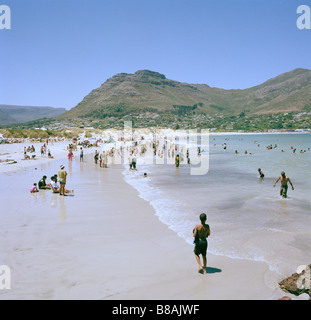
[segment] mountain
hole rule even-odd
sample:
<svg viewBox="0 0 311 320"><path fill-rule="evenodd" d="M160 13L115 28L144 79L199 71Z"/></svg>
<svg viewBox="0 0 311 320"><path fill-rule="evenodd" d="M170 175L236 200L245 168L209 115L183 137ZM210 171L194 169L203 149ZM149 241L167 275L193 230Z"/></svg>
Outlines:
<svg viewBox="0 0 311 320"><path fill-rule="evenodd" d="M58 116L62 114L68 110L62 108L42 107L22 106L4 105L0 105L0 125L6 125L18 123L23 123L43 118L53 118Z"/></svg>
<svg viewBox="0 0 311 320"><path fill-rule="evenodd" d="M11 124L16 123L16 120L4 112L0 110L0 125L7 125Z"/></svg>
<svg viewBox="0 0 311 320"><path fill-rule="evenodd" d="M207 93L210 87L206 86L202 89L198 86L179 82L167 79L164 75L156 72L146 70L142 70L132 74L121 73L114 76L108 80L98 88L94 90L88 95L74 108L60 117L60 119L70 118L72 119L80 117L93 117L95 118L113 115L123 115L134 112L157 110L165 112L169 108L173 108L174 105L181 105L192 106L198 103L211 104L210 99Z"/></svg>
<svg viewBox="0 0 311 320"><path fill-rule="evenodd" d="M175 112L185 113L189 112L204 113L219 113L236 115L245 112L251 114L262 114L301 111L307 105L311 105L311 70L305 69L295 69L267 81L257 86L241 90L228 90L211 87L205 84L189 84L167 79L163 74L147 70L141 70L133 74L122 73L115 75L89 94L75 107L57 118L62 119L88 118L99 119L112 116L119 117L132 113L142 113L150 111L158 113Z"/></svg>
<svg viewBox="0 0 311 320"><path fill-rule="evenodd" d="M248 89L242 90L240 92L235 98L230 105L235 107L242 106L247 111L249 111L254 114L261 114L287 112L298 112L303 110L307 106L311 106L311 70L303 69L297 69L283 74L267 81L262 84Z"/></svg>

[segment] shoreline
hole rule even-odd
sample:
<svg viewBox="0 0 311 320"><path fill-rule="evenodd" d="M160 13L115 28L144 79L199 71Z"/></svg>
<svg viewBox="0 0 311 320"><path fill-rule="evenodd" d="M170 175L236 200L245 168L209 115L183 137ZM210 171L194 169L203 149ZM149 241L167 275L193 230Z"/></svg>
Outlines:
<svg viewBox="0 0 311 320"><path fill-rule="evenodd" d="M239 260L208 254L208 273L204 275L198 273L192 246L161 222L150 204L140 198L136 190L126 183L122 178L122 168L112 166L97 180L101 184L92 196L85 194L88 182L97 177L100 170L84 170L82 174L88 174L87 182L75 188L76 197L56 197L47 191L42 192L43 200L37 199L33 205L38 209L22 215L17 212L18 220L12 216L7 223L13 231L7 233L2 244L1 252L6 252L6 260L1 262L11 267L13 278L11 290L0 292L0 299L86 299L139 300L143 299L176 300L225 300L229 299L266 300L283 297L277 283L270 283L274 276L265 263ZM78 164L74 162L72 169L75 175ZM81 179L73 180L74 174L70 179L73 184ZM116 194L123 200L116 202ZM98 207L103 207L104 211L98 211ZM50 201L52 206L46 206ZM8 230L6 225L1 227ZM104 197L98 198L101 193ZM88 169L89 163L84 168Z"/></svg>
<svg viewBox="0 0 311 320"><path fill-rule="evenodd" d="M208 253L208 273L204 275L198 274L192 246L160 220L151 204L140 197L138 191L126 181L123 172L125 167L112 165L107 169L95 167L90 154L94 151L96 147L88 148L87 160L83 165L79 164L79 159L74 159L71 165L65 163L70 173L69 181L74 187L76 196L62 199L46 191L42 192L35 198L29 196L28 182L21 181L14 194L28 205L29 209L23 215L15 202L6 211L15 210L13 216L8 218L0 229L6 235L0 252L5 252L6 260L0 263L12 266L14 281L11 291L0 292L0 299L117 299L214 300L276 300L287 294L280 289L278 283L286 277L272 271L266 262L240 259ZM16 169L17 177L32 176L37 163L39 172L49 170L53 173L61 161L65 162L67 151L54 159L43 158L41 163L26 161L29 165ZM27 273L34 268L31 278L35 287L29 291ZM3 173L5 180L11 181L15 175ZM294 300L305 300L305 297L289 296ZM81 267L86 268L81 276ZM92 185L92 194L88 191ZM7 198L4 191L3 200ZM87 257L86 261L81 257Z"/></svg>
<svg viewBox="0 0 311 320"><path fill-rule="evenodd" d="M148 223L152 224L153 232L160 232L157 240L166 243L168 239L171 244L166 245L162 245L160 256L162 261L157 259L157 263L162 269L162 273L157 281L149 285L147 284L129 291L116 294L109 297L111 299L138 299L191 300L268 300L277 299L284 296L284 292L279 288L278 283L273 280L278 277L280 281L284 278L272 271L266 262L234 258L208 253L207 274L204 275L197 273L197 265L193 251L193 246L162 222L156 214L155 208L147 201L141 198L138 191L125 180L123 175L124 182L128 185L136 195L137 199L146 210L150 211L150 216L146 218L140 214L141 219L151 219ZM169 267L174 259L180 261L184 267L174 270ZM159 254L155 248L152 252L157 255ZM146 230L146 235L150 236L150 230ZM297 297L292 296L292 299L297 299ZM207 286L202 288L203 283ZM166 266L170 269L165 270ZM258 278L254 277L255 273Z"/></svg>
<svg viewBox="0 0 311 320"><path fill-rule="evenodd" d="M208 281L208 286L212 285L211 292L203 290L196 293L194 288L192 293L194 300L277 300L285 296L290 297L291 300L309 300L306 296L298 296L282 291L279 286L279 283L289 276L281 274L274 270L266 261L234 257L223 254L210 253L208 248L207 277L212 277ZM130 187L134 189L138 197L152 207L153 213L159 223L165 226L169 232L174 232L176 239L174 241L178 242L186 248L181 249L178 255L183 256L182 260L188 262L187 269L187 273L179 277L184 278L189 278L195 281L200 281L200 279L194 279L197 266L193 252L193 246L168 224L162 221L158 215L155 207L140 195L139 191L127 181L124 175L123 179ZM250 284L259 290L243 289L245 296L240 292L241 288L233 290L231 286L238 287L242 286L247 288ZM132 299L132 292L127 295L126 293L119 294L115 299ZM174 299L190 299L187 296L174 294ZM142 299L144 298L143 289L139 289L134 293L141 295ZM195 286L200 286L199 282L196 282ZM189 279L188 287L192 286ZM200 298L201 294L206 298ZM186 256L186 249L189 252ZM170 277L175 278L171 274ZM220 280L219 284L216 280ZM227 292L222 294L220 292Z"/></svg>
<svg viewBox="0 0 311 320"><path fill-rule="evenodd" d="M281 134L279 135L286 134L311 134L311 131L307 132L210 132L211 135L266 135Z"/></svg>

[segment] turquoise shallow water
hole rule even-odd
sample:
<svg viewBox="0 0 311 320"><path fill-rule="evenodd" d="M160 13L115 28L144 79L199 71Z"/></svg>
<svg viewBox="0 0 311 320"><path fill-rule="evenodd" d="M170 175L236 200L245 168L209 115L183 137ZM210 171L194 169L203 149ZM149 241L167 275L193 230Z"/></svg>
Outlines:
<svg viewBox="0 0 311 320"><path fill-rule="evenodd" d="M189 243L192 243L192 230L198 219L199 213L206 212L212 232L209 242L209 251L215 254L238 258L262 261L268 263L271 269L282 274L293 272L301 265L310 263L311 259L311 196L311 178L310 174L311 154L311 134L242 134L240 135L210 135L208 145L202 145L200 149L209 150L209 172L204 175L191 175L191 165L183 164L177 170L173 164L158 165L152 164L140 165L137 172L124 171L125 180L139 191L140 196L152 204L160 220L175 231ZM285 171L294 184L294 192L289 186L288 199L281 199L279 195L280 183L273 189L273 184L278 177L281 171ZM261 168L265 175L265 179L259 179L257 168ZM142 172L148 172L148 178L142 178ZM266 148L270 145L274 147L271 151ZM300 154L300 150L307 151Z"/></svg>

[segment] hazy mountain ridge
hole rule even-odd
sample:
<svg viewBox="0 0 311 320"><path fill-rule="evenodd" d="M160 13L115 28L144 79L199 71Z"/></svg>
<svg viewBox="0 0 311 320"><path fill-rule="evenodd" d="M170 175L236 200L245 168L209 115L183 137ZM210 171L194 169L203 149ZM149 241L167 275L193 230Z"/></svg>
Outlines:
<svg viewBox="0 0 311 320"><path fill-rule="evenodd" d="M7 125L19 123L23 123L43 118L53 118L58 116L62 114L67 111L65 108L40 107L24 106L1 105L0 106L0 125Z"/></svg>

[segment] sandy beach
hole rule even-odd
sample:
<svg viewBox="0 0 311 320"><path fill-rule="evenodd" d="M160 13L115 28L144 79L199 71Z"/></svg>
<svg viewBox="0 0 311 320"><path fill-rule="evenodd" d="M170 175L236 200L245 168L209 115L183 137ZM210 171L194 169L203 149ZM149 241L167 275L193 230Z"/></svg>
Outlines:
<svg viewBox="0 0 311 320"><path fill-rule="evenodd" d="M277 285L284 278L270 270L266 263L239 259L232 259L224 256L208 254L207 275L198 274L198 267L193 252L193 247L159 220L153 207L139 196L137 191L126 182L122 173L125 169L123 165L111 165L107 169L95 165L92 154L96 148L90 148L84 162L80 164L77 156L70 164L65 157L64 145L59 144L58 158L41 160L32 165L26 165L3 171L1 175L2 186L0 195L2 207L0 231L2 236L0 247L0 264L9 266L11 270L11 290L0 290L0 300L13 299L25 299L29 300L44 299L52 300L61 299L161 300L275 300L287 295L294 299L307 299L286 294ZM33 181L38 181L45 173L48 177L58 172L61 163L64 163L69 174L67 188L75 190L74 196L61 197L48 190L41 191L37 194L30 194L29 189Z"/></svg>
<svg viewBox="0 0 311 320"><path fill-rule="evenodd" d="M34 143L29 142L21 143L8 144L4 144L0 146L0 173L15 172L18 170L22 170L27 167L38 166L52 162L56 160L62 159L66 159L68 153L67 148L71 141L66 141L50 142L47 146L47 150L49 150L53 158L49 158L47 153L41 156L40 149L43 144L38 142ZM36 159L24 160L24 147L32 146L33 145L36 151L32 153L28 152L26 154L31 158L34 154ZM95 149L90 148L88 149L84 149L85 154L93 153ZM78 158L79 153L78 151L75 151L75 153Z"/></svg>
<svg viewBox="0 0 311 320"><path fill-rule="evenodd" d="M162 1L158 0L118 1L98 0L88 1L17 1L9 0L0 5L1 84L0 97L0 300L98 300L105 305L115 305L107 313L116 316L155 317L157 305L170 306L176 303L177 309L156 314L162 316L209 316L205 302L232 300L247 301L311 300L311 40L311 1ZM196 315L196 305L203 306Z"/></svg>
<svg viewBox="0 0 311 320"><path fill-rule="evenodd" d="M116 167L100 172L91 168L93 164L90 160L81 171L79 163L73 163L70 184L75 185L75 196L63 198L48 191L43 191L34 196L27 193L27 180L22 172L19 186L14 191L14 198L18 199L17 203L5 205L6 219L1 225L2 240L1 244L1 262L11 267L12 276L12 289L0 291L0 299L175 299L274 299L283 295L276 283L269 283L270 271L265 263L229 259L224 257L209 255L207 276L197 273L197 268L191 246L160 222L154 214L153 208L138 196L136 191L123 181L122 174L123 167ZM8 189L1 193L1 201L5 204L5 197L12 196L12 190ZM15 177L11 175L1 175L6 184ZM33 172L33 168L27 168L26 178ZM48 167L42 166L42 171ZM80 178L76 170L80 171Z"/></svg>

